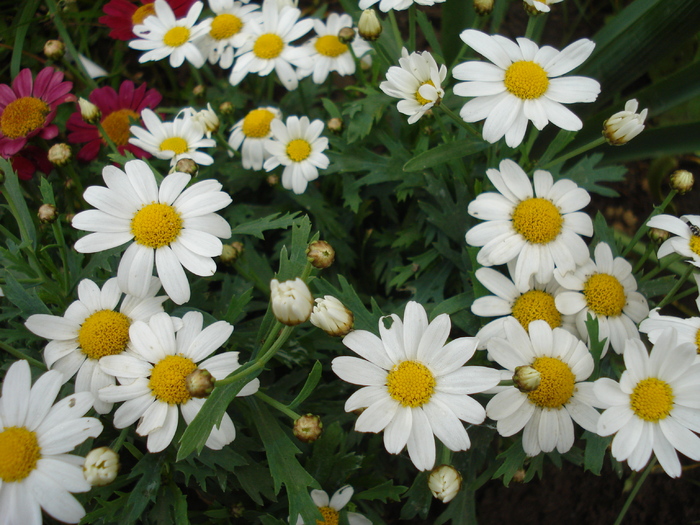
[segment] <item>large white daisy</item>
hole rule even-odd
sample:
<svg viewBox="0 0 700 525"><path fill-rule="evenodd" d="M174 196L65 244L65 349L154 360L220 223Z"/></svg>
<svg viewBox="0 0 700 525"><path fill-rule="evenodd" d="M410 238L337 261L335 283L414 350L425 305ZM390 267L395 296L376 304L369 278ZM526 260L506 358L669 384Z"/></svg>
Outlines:
<svg viewBox="0 0 700 525"><path fill-rule="evenodd" d="M161 287L160 281L153 276L146 296L142 298L122 294L116 278L108 279L101 289L92 281L88 279L81 281L78 287L78 300L73 302L66 310L63 317L43 314L31 315L24 325L35 334L50 340L44 350L44 359L48 367L62 372L66 382L77 373L75 392L90 391L94 397L94 408L99 414L109 413L113 404L103 402L97 398L100 388L115 383L115 378L103 372L99 366L99 361L103 356L120 354L130 348L129 327L135 321L148 321L152 315L163 311L162 304L168 296L156 296ZM121 304L117 312L117 306L122 298Z"/></svg>
<svg viewBox="0 0 700 525"><path fill-rule="evenodd" d="M658 308L650 311L648 317L642 321L639 327L639 331L647 334L649 341L653 344L655 344L664 331L669 328L676 330L678 342L680 344L689 343L695 345L698 356L695 362L700 362L700 317L680 318L673 316L660 315Z"/></svg>
<svg viewBox="0 0 700 525"><path fill-rule="evenodd" d="M213 64L217 64L224 69L229 69L233 65L235 49L240 48L251 35L248 28L249 22L260 16L259 5L246 3L233 0L209 0L209 6L216 16L211 21L210 28L202 42L202 46L206 50L209 62Z"/></svg>
<svg viewBox="0 0 700 525"><path fill-rule="evenodd" d="M17 361L10 366L3 382L0 400L0 523L11 525L40 525L42 521L41 509L55 519L68 523L78 523L85 514L84 508L70 493L87 492L92 487L84 478L82 470L84 457L68 454L87 439L96 437L102 432L102 424L95 418L81 417L92 408L93 396L88 392L79 392L64 398L54 405L55 400L63 383L63 375L57 371L49 371L41 375L32 386L30 367L26 361Z"/></svg>
<svg viewBox="0 0 700 525"><path fill-rule="evenodd" d="M581 39L571 44L560 52L549 46L538 47L536 43L526 38L518 38L516 43L500 35L491 36L476 30L469 29L462 32L460 37L469 46L492 62L471 61L457 65L453 70L454 79L468 81L454 85L455 95L475 98L465 104L459 114L467 122L475 122L486 119L483 130L483 138L493 144L504 136L509 147L516 147L522 142L529 119L540 131L550 122L563 129L572 131L581 130L582 121L562 104L595 101L600 91L600 84L591 78L574 76L557 78L581 65L593 51L595 44L587 39Z"/></svg>
<svg viewBox="0 0 700 525"><path fill-rule="evenodd" d="M352 497L354 490L349 484L337 490L330 498L326 492L321 490L312 490L310 494L313 501L316 504L324 519L323 522L318 521L317 523L323 523L327 525L338 524L339 522L341 510L347 505ZM347 520L350 525L372 525L372 522L364 516L355 512L347 512ZM303 518L298 515L296 525L304 525Z"/></svg>
<svg viewBox="0 0 700 525"><path fill-rule="evenodd" d="M669 232L676 235L663 242L658 251L657 256L660 258L675 252L682 256L690 259L689 262L695 266L700 267L700 215L684 215L679 218L665 214L653 216L647 223L647 226L651 228L658 228Z"/></svg>
<svg viewBox="0 0 700 525"><path fill-rule="evenodd" d="M359 8L364 10L379 2L379 9L385 13L391 10L399 11L408 9L413 4L424 6L430 6L446 1L444 0L360 0L359 4Z"/></svg>
<svg viewBox="0 0 700 525"><path fill-rule="evenodd" d="M403 321L394 314L379 320L380 338L370 332L362 330L353 331L343 339L343 343L362 358L343 356L332 360L332 369L343 381L364 386L345 402L345 411L367 408L356 420L355 430L359 432L384 432L384 443L388 453L397 454L406 446L411 460L419 470L431 469L435 461L435 445L433 434L452 451L468 450L471 443L462 421L472 424L481 424L485 417L484 408L468 395L482 392L497 385L500 380L500 373L493 369L475 366L463 366L474 354L477 342L475 338L462 337L445 344L450 332L451 324L449 316L443 313L429 323L424 307L415 302L408 302ZM389 329L385 325L387 317L393 321Z"/></svg>
<svg viewBox="0 0 700 525"><path fill-rule="evenodd" d="M542 170L535 170L532 184L524 171L513 161L506 159L499 164L500 170L488 169L487 176L498 191L479 194L468 206L469 214L486 222L476 225L467 232L466 241L468 245L484 247L477 253L477 260L483 267L504 264L517 258L513 275L516 287L522 292L528 290L530 277L534 275L539 282L549 282L552 278L554 267L559 268L563 273L572 271L588 259L588 249L580 235L589 236L593 235L592 221L586 213L579 211L590 202L590 195L572 181L565 179L554 182L550 173Z"/></svg>
<svg viewBox="0 0 700 525"><path fill-rule="evenodd" d="M101 399L109 403L124 402L115 412L114 422L115 428L124 428L141 419L135 431L142 436L148 436L147 447L150 452L159 452L166 448L171 442L178 426L178 406L187 425L193 420L205 402L203 398L192 398L186 386L186 377L198 368L206 370L216 379L223 379L240 366L238 362L238 352L230 352L208 357L227 341L234 327L225 321L218 321L203 329L203 318L202 313L191 311L182 316L182 328L177 330L172 318L166 313L155 314L147 323L137 321L129 328L134 352L128 355L107 356L100 361L100 365L105 372L117 377L124 384L105 387L100 392ZM235 439L235 428L229 414L224 414L220 426L213 428L206 443L207 447L218 450ZM237 396L246 396L255 393L260 386L257 378L243 387Z"/></svg>
<svg viewBox="0 0 700 525"><path fill-rule="evenodd" d="M626 368L618 383L609 378L602 378L595 382L595 392L600 408L606 408L599 420L597 433L603 436L615 435L612 444L612 455L619 461L627 461L630 468L637 471L643 469L653 452L666 473L672 477L679 477L682 473L676 450L696 461L700 461L700 438L692 432L700 432L700 364L694 364L696 357L696 347L690 343L679 343L675 329L669 328L660 335L649 354L641 340L627 340L623 356Z"/></svg>
<svg viewBox="0 0 700 525"><path fill-rule="evenodd" d="M106 166L101 173L107 187L90 186L84 193L85 200L98 209L79 212L71 222L75 228L91 232L76 242L75 249L82 253L94 253L130 243L120 261L117 274L119 285L124 292L141 298L148 294L154 265L166 293L177 305L189 301L190 288L183 266L196 275L204 277L212 276L216 271L216 264L212 258L221 255L223 246L219 238L228 238L231 234L230 225L214 212L227 206L232 198L221 190L222 185L214 180L202 180L185 189L191 179L190 175L178 171L166 176L158 187L154 174L144 161L133 160L126 163L123 171L113 166Z"/></svg>
<svg viewBox="0 0 700 525"><path fill-rule="evenodd" d="M266 143L273 140L271 126L272 121L281 119L282 114L279 109L272 107L262 107L250 111L245 117L236 123L232 129L228 142L231 147L236 150L241 150L243 169L261 170L264 163L270 156L265 147Z"/></svg>

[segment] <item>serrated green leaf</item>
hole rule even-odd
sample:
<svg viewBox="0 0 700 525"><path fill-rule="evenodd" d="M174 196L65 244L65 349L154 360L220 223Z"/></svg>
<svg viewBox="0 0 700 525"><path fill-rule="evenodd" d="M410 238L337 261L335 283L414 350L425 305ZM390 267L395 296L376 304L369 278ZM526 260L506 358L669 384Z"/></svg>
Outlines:
<svg viewBox="0 0 700 525"><path fill-rule="evenodd" d="M349 283L345 277L339 274L338 279L341 288L338 289L322 278L319 278L314 281L314 287L318 290L320 294L333 296L340 300L348 309L352 311L354 318L354 325L355 329L367 330L376 333L379 319L383 314L372 297L371 304L372 311L368 310L353 288Z"/></svg>
<svg viewBox="0 0 700 525"><path fill-rule="evenodd" d="M432 500L432 495L428 487L427 479L429 472L421 472L416 476L412 485L405 494L406 500L401 510L400 519L405 520L411 519L418 515L422 520L426 520Z"/></svg>
<svg viewBox="0 0 700 525"><path fill-rule="evenodd" d="M313 392L321 377L322 370L322 366L320 362L316 361L310 373L307 378L305 383L302 389L296 397L287 407L293 410L307 399L309 395Z"/></svg>
<svg viewBox="0 0 700 525"><path fill-rule="evenodd" d="M18 308L22 317L26 318L34 314L51 314L51 312L41 299L36 295L36 289L32 288L28 290L23 287L9 272L4 271L0 271L0 275L2 275L5 282L3 286L3 291L7 299Z"/></svg>
<svg viewBox="0 0 700 525"><path fill-rule="evenodd" d="M166 454L145 454L129 474L129 478L139 478L128 499L127 512L123 519L123 523L135 523L141 519L141 516L150 501L155 501L156 497L161 485L161 471L166 461Z"/></svg>
<svg viewBox="0 0 700 525"><path fill-rule="evenodd" d="M20 231L20 237L23 242L28 242L34 250L37 245L37 239L36 228L19 184L18 178L10 163L5 158L0 158L0 171L4 174L5 180L3 186L2 192L17 223Z"/></svg>
<svg viewBox="0 0 700 525"><path fill-rule="evenodd" d="M678 280L678 276L669 275L647 280L639 284L638 292L648 299L664 296L670 292Z"/></svg>
<svg viewBox="0 0 700 525"><path fill-rule="evenodd" d="M234 473L244 491L259 505L264 505L263 496L271 501L276 501L275 496L272 479L269 470L262 465L256 464L251 464L237 468Z"/></svg>
<svg viewBox="0 0 700 525"><path fill-rule="evenodd" d="M503 485L507 487L518 470L522 469L527 456L523 449L521 439L518 438L508 449L497 456L497 460L502 462L498 469L493 476L493 480L502 477Z"/></svg>
<svg viewBox="0 0 700 525"><path fill-rule="evenodd" d="M612 166L596 167L600 162L603 156L602 152L584 157L579 161L570 169L560 177L574 181L580 187L603 196L610 197L615 197L619 194L614 190L599 184L602 182L616 182L624 180L624 176L627 170L622 166Z"/></svg>
<svg viewBox="0 0 700 525"><path fill-rule="evenodd" d="M382 93L372 90L364 90L367 96L361 99L353 101L345 105L343 113L346 117L347 127L347 143L351 144L368 136L372 130L374 124L380 121L386 108L391 102L391 98Z"/></svg>
<svg viewBox="0 0 700 525"><path fill-rule="evenodd" d="M290 227L299 214L299 212L290 213L288 212L281 216L277 213L237 225L236 227L232 228L232 235L251 235L260 239L264 239L263 232L275 229L285 229Z"/></svg>
<svg viewBox="0 0 700 525"><path fill-rule="evenodd" d="M354 495L354 499L372 501L378 500L386 504L389 501L401 501L401 495L408 491L408 487L393 484L393 480L387 480L379 485L367 490L361 492Z"/></svg>
<svg viewBox="0 0 700 525"><path fill-rule="evenodd" d="M590 471L596 475L600 475L603 465L606 452L612 440L612 436L602 437L596 434L586 431L582 435L582 439L586 440L586 445L584 455L584 470Z"/></svg>
<svg viewBox="0 0 700 525"><path fill-rule="evenodd" d="M610 248L614 257L618 256L619 254L615 237L614 232L608 225L606 220L600 211L598 211L593 222L594 230L594 236L589 248L592 251L598 243L603 242L607 244Z"/></svg>
<svg viewBox="0 0 700 525"><path fill-rule="evenodd" d="M472 138L467 138L440 145L416 156L409 160L403 167L403 171L418 171L440 165L453 160L460 159L464 157L485 150L489 145L487 142Z"/></svg>

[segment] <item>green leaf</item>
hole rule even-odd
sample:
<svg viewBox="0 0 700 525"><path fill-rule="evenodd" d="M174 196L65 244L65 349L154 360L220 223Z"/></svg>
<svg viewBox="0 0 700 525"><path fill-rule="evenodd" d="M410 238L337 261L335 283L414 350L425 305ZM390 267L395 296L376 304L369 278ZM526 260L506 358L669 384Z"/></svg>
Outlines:
<svg viewBox="0 0 700 525"><path fill-rule="evenodd" d="M280 268L276 277L281 281L292 279L301 276L307 264L307 258L306 251L310 242L311 222L308 216L304 216L293 220L292 226L292 232L291 245L288 250L286 246L281 250L280 257Z"/></svg>
<svg viewBox="0 0 700 525"><path fill-rule="evenodd" d="M482 151L490 145L486 142L471 138L467 138L440 145L416 156L407 162L403 167L403 171L417 171L432 167Z"/></svg>
<svg viewBox="0 0 700 525"><path fill-rule="evenodd" d="M596 434L586 431L582 435L582 439L586 440L586 445L584 455L584 469L592 472L596 475L600 475L603 465L606 451L612 440L612 436L602 437Z"/></svg>
<svg viewBox="0 0 700 525"><path fill-rule="evenodd" d="M700 122L693 122L684 124L672 125L646 130L626 145L611 149L605 153L605 163L619 163L668 155L678 155L690 152L700 153L700 145L697 138L700 134Z"/></svg>
<svg viewBox="0 0 700 525"><path fill-rule="evenodd" d="M560 177L572 180L580 187L603 196L610 197L615 197L619 194L614 190L599 184L602 182L615 182L624 180L624 176L627 170L622 166L609 166L596 168L604 155L601 153L597 153L590 156L586 156L579 161L570 169Z"/></svg>
<svg viewBox="0 0 700 525"><path fill-rule="evenodd" d="M527 456L523 449L521 439L517 439L506 451L501 453L497 456L497 460L503 461L493 476L493 480L502 476L504 486L508 486L511 481L518 470L522 469L527 457Z"/></svg>
<svg viewBox="0 0 700 525"><path fill-rule="evenodd" d="M122 523L135 523L142 519L142 515L147 506L150 501L154 501L161 485L161 471L166 461L166 454L145 454L129 474L129 479L139 477L138 481L135 486L128 499L127 512Z"/></svg>
<svg viewBox="0 0 700 525"><path fill-rule="evenodd" d="M17 222L20 232L20 237L22 241L30 244L33 249L36 249L37 241L36 228L19 184L18 178L11 165L6 159L0 158L0 171L4 172L5 181L3 185L2 193L7 201L9 207Z"/></svg>
<svg viewBox="0 0 700 525"><path fill-rule="evenodd" d="M594 361L594 370L589 379L592 381L598 378L600 373L600 361L605 345L607 338L600 340L598 319L593 317L589 311L586 321L584 321L589 337L590 347L590 351Z"/></svg>
<svg viewBox="0 0 700 525"><path fill-rule="evenodd" d="M619 252L616 241L613 229L607 224L606 220L600 211L598 211L593 222L594 228L594 237L588 248L592 251L598 243L603 242L607 244L610 248L614 257L619 256Z"/></svg>
<svg viewBox="0 0 700 525"><path fill-rule="evenodd" d="M288 406L292 411L303 402L313 391L321 378L322 366L320 362L316 361L302 389L293 401Z"/></svg>
<svg viewBox="0 0 700 525"><path fill-rule="evenodd" d="M367 330L376 333L379 319L383 314L373 297L371 300L371 312L367 308L344 276L338 274L338 280L340 284L340 289L335 287L327 281L322 278L314 279L314 286L320 294L333 296L340 300L348 309L352 311L354 318L354 328L357 329Z"/></svg>
<svg viewBox="0 0 700 525"><path fill-rule="evenodd" d="M237 468L234 473L244 491L259 505L264 505L263 496L271 501L276 501L275 496L272 479L269 470L262 465L258 464L251 464Z"/></svg>
<svg viewBox="0 0 700 525"><path fill-rule="evenodd" d="M38 296L35 288L26 289L8 272L0 270L0 275L4 275L4 280L3 291L8 300L18 308L22 317L26 318L34 314L46 314L51 315L51 312L44 303Z"/></svg>
<svg viewBox="0 0 700 525"><path fill-rule="evenodd" d="M342 115L336 104L329 99L324 97L321 101L325 109L333 119L334 118L342 119Z"/></svg>
<svg viewBox="0 0 700 525"><path fill-rule="evenodd" d="M386 504L389 501L400 501L401 495L407 491L408 487L393 484L393 480L387 480L379 485L367 490L361 492L354 495L354 499L372 501L378 500Z"/></svg>
<svg viewBox="0 0 700 525"><path fill-rule="evenodd" d="M232 229L232 235L251 235L260 239L264 239L263 232L275 229L285 229L290 227L295 219L299 214L299 212L290 213L288 212L281 216L277 213L248 222L242 223Z"/></svg>
<svg viewBox="0 0 700 525"><path fill-rule="evenodd" d="M647 280L639 284L638 292L648 299L664 296L669 293L676 283L679 277L672 275L665 276Z"/></svg>
<svg viewBox="0 0 700 525"><path fill-rule="evenodd" d="M406 501L401 510L400 519L405 520L411 519L418 515L422 520L426 520L432 501L432 495L428 487L427 481L429 472L420 472L416 477L411 487L406 493Z"/></svg>
<svg viewBox="0 0 700 525"><path fill-rule="evenodd" d="M343 113L346 117L347 127L347 143L351 144L368 136L372 130L374 124L380 121L388 105L391 104L391 99L387 95L371 89L361 90L368 95L361 99L352 101L346 104Z"/></svg>

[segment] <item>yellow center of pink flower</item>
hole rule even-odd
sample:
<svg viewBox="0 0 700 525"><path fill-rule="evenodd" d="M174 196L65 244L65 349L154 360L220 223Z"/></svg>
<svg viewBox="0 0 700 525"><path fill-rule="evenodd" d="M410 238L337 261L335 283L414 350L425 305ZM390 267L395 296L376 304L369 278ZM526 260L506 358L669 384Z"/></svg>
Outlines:
<svg viewBox="0 0 700 525"><path fill-rule="evenodd" d="M126 145L131 135L130 130L131 120L139 121L139 114L130 109L121 109L111 113L104 118L101 123L103 130L116 146L122 146Z"/></svg>
<svg viewBox="0 0 700 525"><path fill-rule="evenodd" d="M132 18L132 24L137 25L142 24L145 19L150 16L155 15L155 8L154 3L149 3L141 6L133 13Z"/></svg>
<svg viewBox="0 0 700 525"><path fill-rule="evenodd" d="M50 110L49 106L39 98L31 97L22 97L11 102L6 106L0 118L0 129L5 137L12 139L22 138L26 136L43 125Z"/></svg>

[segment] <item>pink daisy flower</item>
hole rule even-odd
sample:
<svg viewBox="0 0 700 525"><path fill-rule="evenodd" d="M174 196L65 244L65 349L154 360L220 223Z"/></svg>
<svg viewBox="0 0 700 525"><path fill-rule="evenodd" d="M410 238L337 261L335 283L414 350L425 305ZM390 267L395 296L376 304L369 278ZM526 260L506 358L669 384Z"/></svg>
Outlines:
<svg viewBox="0 0 700 525"><path fill-rule="evenodd" d="M51 123L56 114L57 106L62 103L75 100L74 95L70 94L73 84L63 80L63 73L46 66L33 80L30 68L24 69L13 79L12 87L6 84L0 84L0 155L6 159L19 152L26 144L28 139L37 135L45 139L52 139L58 135L58 127Z"/></svg>
<svg viewBox="0 0 700 525"><path fill-rule="evenodd" d="M154 0L140 0L140 6L133 2L126 0L111 0L102 8L105 15L99 18L99 22L106 25L111 28L109 36L115 39L126 41L131 40L136 38L132 30L135 25L142 24L146 17L156 14L153 4ZM176 18L182 18L186 16L191 6L197 0L166 0L174 12Z"/></svg>
<svg viewBox="0 0 700 525"><path fill-rule="evenodd" d="M37 170L38 170L48 175L53 168L52 164L48 160L47 152L39 147L32 145L28 145L17 154L11 157L10 161L12 168L17 174L19 180L31 180Z"/></svg>

